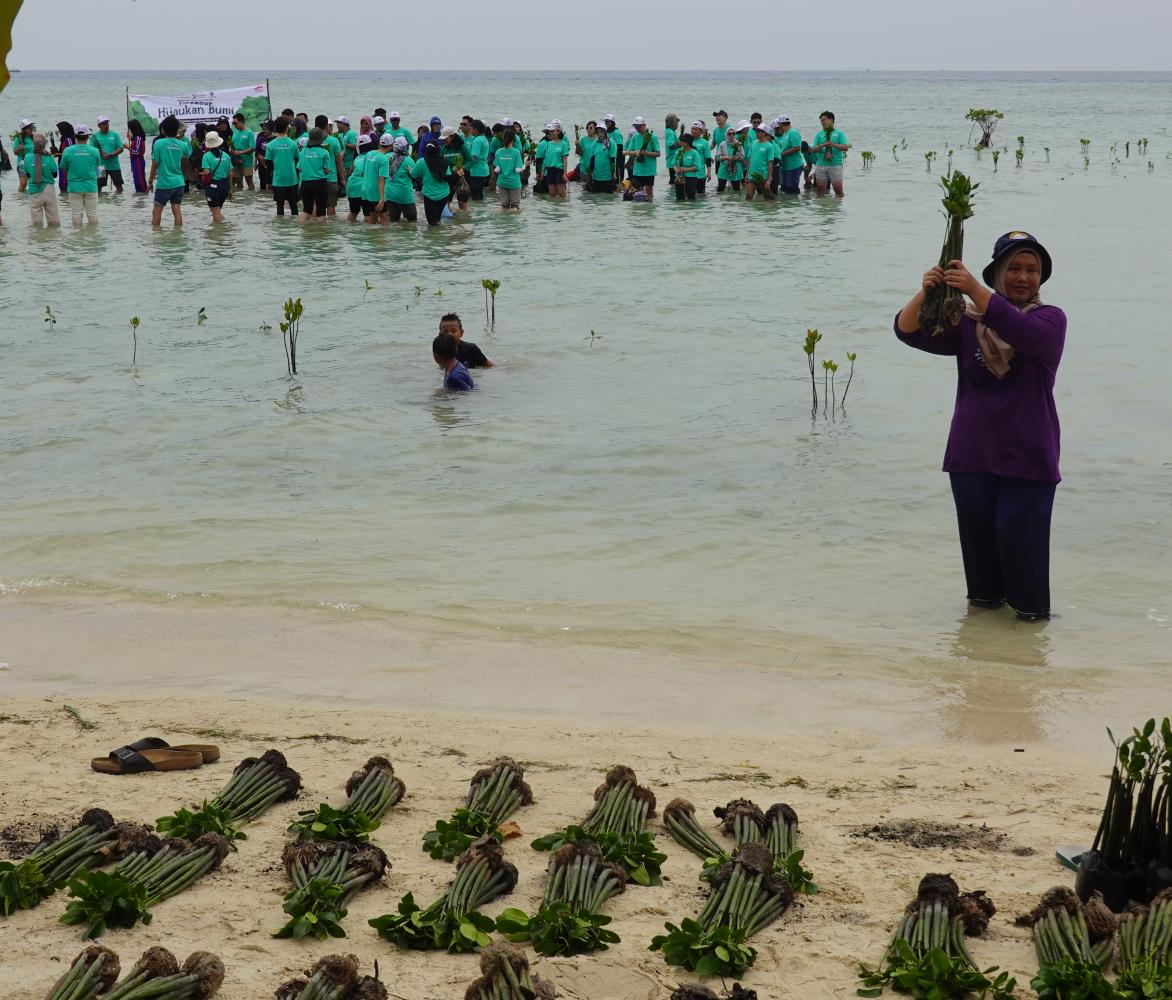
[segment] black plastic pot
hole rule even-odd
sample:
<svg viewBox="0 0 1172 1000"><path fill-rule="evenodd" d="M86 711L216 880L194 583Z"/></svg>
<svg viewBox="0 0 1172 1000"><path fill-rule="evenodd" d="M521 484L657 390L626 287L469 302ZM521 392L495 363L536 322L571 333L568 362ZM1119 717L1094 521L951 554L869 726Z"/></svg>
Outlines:
<svg viewBox="0 0 1172 1000"><path fill-rule="evenodd" d="M1095 890L1099 891L1108 907L1115 912L1122 912L1130 901L1147 902L1151 897L1149 890L1149 871L1136 863L1121 872L1104 867L1099 852L1087 851L1082 856L1075 882L1075 889L1081 900L1087 901Z"/></svg>
<svg viewBox="0 0 1172 1000"><path fill-rule="evenodd" d="M1152 860L1147 869L1149 898L1153 898L1161 891L1172 887L1172 867L1158 860Z"/></svg>

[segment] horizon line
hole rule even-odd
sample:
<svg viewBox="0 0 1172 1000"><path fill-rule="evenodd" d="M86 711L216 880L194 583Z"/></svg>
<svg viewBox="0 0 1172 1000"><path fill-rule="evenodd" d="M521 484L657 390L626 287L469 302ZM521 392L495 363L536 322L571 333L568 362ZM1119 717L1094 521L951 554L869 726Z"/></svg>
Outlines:
<svg viewBox="0 0 1172 1000"><path fill-rule="evenodd" d="M1049 68L1045 69L931 68L897 68L864 66L860 67L812 67L783 69L751 68L696 70L630 68L614 68L605 70L564 68L504 69L483 69L465 68L443 71L447 73L498 73L506 75L520 73L588 73L598 75L621 73L698 75L758 73L772 73L783 75L813 72L818 73L926 73L941 74L964 73L986 74L1013 73L1036 75L1051 73L1172 73L1172 68ZM257 72L306 73L339 72L380 74L407 73L439 73L432 68L400 68L393 71L372 68L330 67L317 69L287 68L261 70L256 67L200 68L157 67L132 69L114 68L36 66L32 67L10 67L10 72L62 72L83 73L90 72L113 73Z"/></svg>

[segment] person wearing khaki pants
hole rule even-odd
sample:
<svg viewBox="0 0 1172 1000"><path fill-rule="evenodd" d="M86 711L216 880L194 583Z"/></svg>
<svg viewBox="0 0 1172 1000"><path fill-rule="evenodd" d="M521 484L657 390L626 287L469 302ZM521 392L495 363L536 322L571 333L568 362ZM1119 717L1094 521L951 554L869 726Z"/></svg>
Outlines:
<svg viewBox="0 0 1172 1000"><path fill-rule="evenodd" d="M62 154L60 166L67 174L67 185L73 225L81 227L83 213L90 224L97 224L97 172L100 160L98 150L89 144L90 129L81 124L76 130L78 142L68 147Z"/></svg>
<svg viewBox="0 0 1172 1000"><path fill-rule="evenodd" d="M55 160L46 150L47 140L43 134L37 133L33 138L33 152L25 154L22 166L28 179L29 206L32 224L36 227L43 225L57 228L60 224L57 201L56 177L58 172Z"/></svg>

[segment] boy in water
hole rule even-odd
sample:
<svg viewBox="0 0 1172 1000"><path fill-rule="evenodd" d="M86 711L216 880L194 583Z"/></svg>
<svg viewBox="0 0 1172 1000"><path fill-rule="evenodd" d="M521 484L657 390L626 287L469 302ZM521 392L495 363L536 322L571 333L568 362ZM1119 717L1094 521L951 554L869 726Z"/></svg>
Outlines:
<svg viewBox="0 0 1172 1000"><path fill-rule="evenodd" d="M454 313L448 313L441 317L438 332L442 334L449 334L454 337L457 342L457 360L468 368L479 367L488 368L495 367L494 363L485 355L477 345L464 341L464 331L460 317Z"/></svg>
<svg viewBox="0 0 1172 1000"><path fill-rule="evenodd" d="M457 360L458 342L450 333L441 333L434 338L432 346L433 358L438 366L444 371L444 388L450 391L464 392L474 389L475 385L467 368Z"/></svg>

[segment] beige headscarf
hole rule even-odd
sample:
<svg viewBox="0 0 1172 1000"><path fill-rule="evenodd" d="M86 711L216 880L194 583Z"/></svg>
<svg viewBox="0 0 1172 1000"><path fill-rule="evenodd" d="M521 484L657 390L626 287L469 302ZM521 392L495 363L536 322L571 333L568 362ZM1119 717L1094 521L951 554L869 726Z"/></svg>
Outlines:
<svg viewBox="0 0 1172 1000"><path fill-rule="evenodd" d="M1010 364L1015 354L1014 348L999 337L996 332L983 322L983 313L977 311L969 302L966 306L966 315L976 320L976 335L982 356L989 371L999 380L1004 379L1010 369ZM1008 256L996 266L994 273L993 290L1006 299L1004 280L1010 264L1018 255L1026 253L1033 255L1041 266L1040 256L1031 249L1024 249ZM1043 305L1039 294L1035 294L1033 298L1019 309L1023 312L1029 313Z"/></svg>

